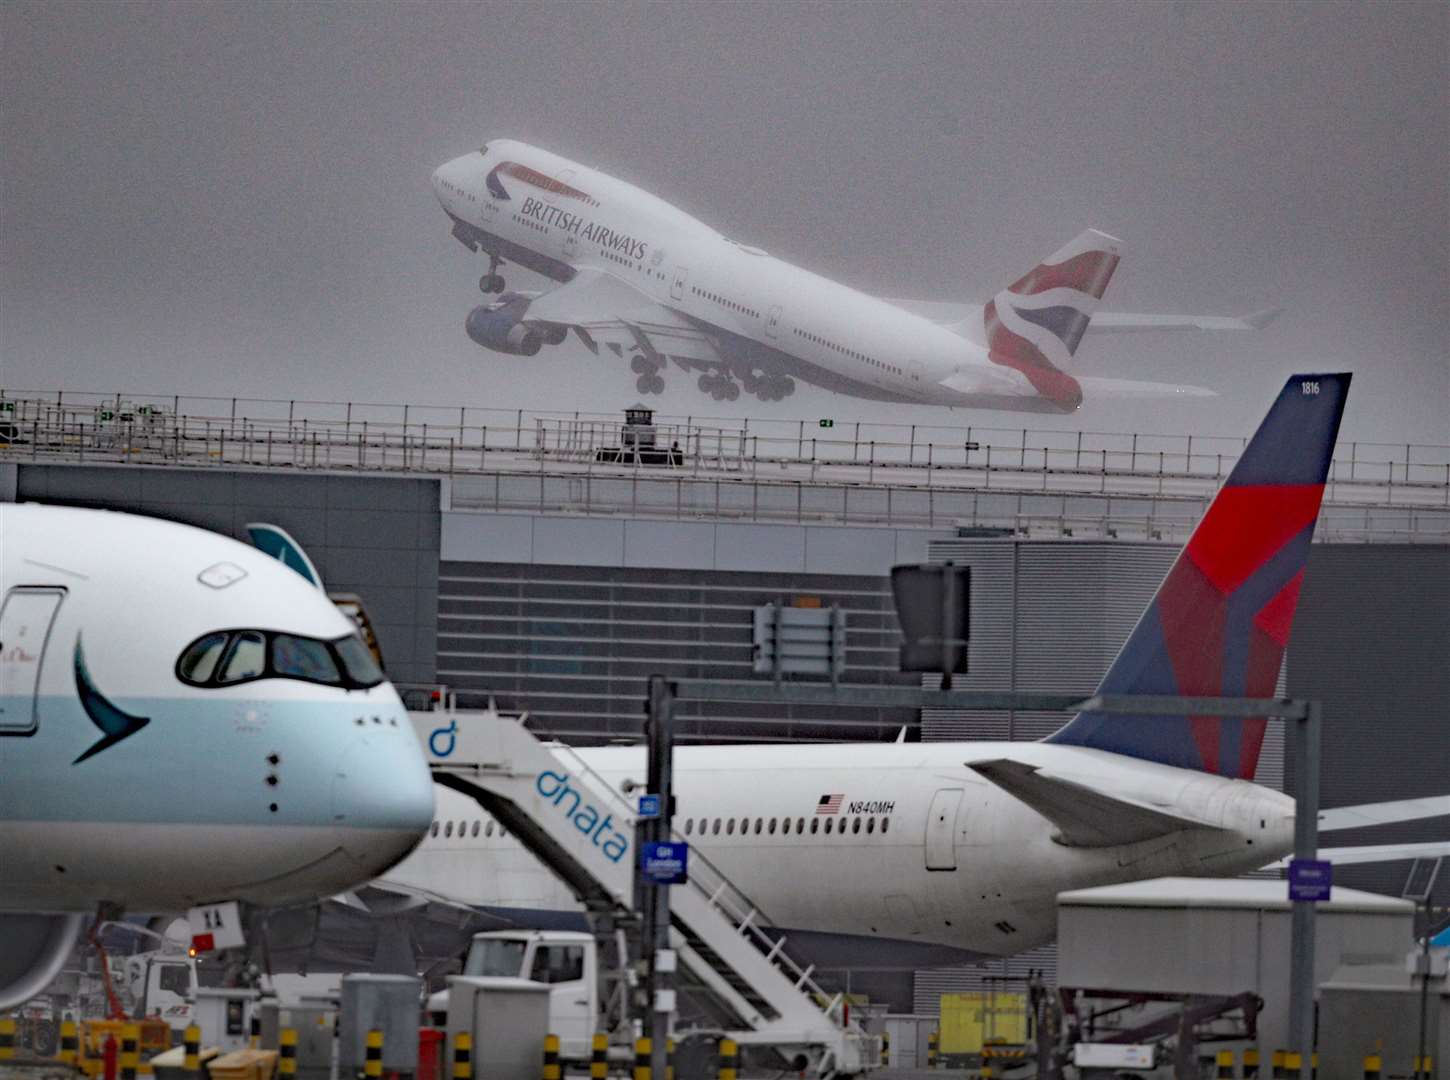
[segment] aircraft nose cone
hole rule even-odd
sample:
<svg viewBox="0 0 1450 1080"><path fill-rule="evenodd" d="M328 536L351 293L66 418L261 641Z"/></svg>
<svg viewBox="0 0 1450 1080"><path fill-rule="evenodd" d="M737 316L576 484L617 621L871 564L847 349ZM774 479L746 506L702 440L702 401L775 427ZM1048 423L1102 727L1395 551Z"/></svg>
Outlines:
<svg viewBox="0 0 1450 1080"><path fill-rule="evenodd" d="M357 738L345 748L337 766L332 789L332 816L342 846L358 860L381 871L415 847L432 821L434 806L432 779L409 723L402 729L390 726Z"/></svg>

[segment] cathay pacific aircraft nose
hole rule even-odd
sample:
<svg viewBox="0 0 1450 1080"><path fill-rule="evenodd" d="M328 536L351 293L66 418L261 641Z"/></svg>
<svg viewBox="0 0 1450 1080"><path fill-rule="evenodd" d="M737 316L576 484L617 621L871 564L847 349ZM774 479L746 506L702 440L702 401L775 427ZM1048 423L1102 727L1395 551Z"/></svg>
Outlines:
<svg viewBox="0 0 1450 1080"><path fill-rule="evenodd" d="M332 812L341 845L373 874L381 873L405 856L418 843L434 814L433 781L401 701L364 716L357 735L343 746L332 788Z"/></svg>

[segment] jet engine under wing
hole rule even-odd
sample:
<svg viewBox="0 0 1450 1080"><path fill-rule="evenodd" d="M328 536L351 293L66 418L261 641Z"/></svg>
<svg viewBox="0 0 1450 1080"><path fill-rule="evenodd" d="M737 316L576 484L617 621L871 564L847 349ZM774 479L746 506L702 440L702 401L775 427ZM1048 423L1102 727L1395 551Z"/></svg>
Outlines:
<svg viewBox="0 0 1450 1080"><path fill-rule="evenodd" d="M1128 844L1188 829L1217 829L1217 825L1180 816L1112 795L1079 783L1043 774L1040 767L1008 759L966 763L970 768L1044 816L1058 828L1060 841L1071 846L1100 847Z"/></svg>
<svg viewBox="0 0 1450 1080"><path fill-rule="evenodd" d="M588 341L619 344L624 348L639 347L644 351L715 362L721 359L698 326L668 307L657 302L624 280L603 270L583 268L568 282L544 293L531 301L525 316L526 320L559 324L582 330Z"/></svg>

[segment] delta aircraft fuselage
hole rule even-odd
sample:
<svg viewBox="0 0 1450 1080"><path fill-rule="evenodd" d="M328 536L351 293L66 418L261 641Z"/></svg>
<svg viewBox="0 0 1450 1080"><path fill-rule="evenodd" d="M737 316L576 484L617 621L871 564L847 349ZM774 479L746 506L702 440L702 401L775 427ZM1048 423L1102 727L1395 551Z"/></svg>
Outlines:
<svg viewBox="0 0 1450 1080"><path fill-rule="evenodd" d="M675 752L676 836L713 864L778 926L883 943L943 946L976 954L1009 954L1050 939L1055 930L1055 895L1068 889L1167 875L1228 877L1261 867L1292 850L1294 800L1260 785L1080 747L1016 743L971 742L817 746L680 746ZM388 881L537 925L545 913L580 911L567 888L471 800L440 788L437 821L419 849L387 876ZM1199 824L1127 843L1067 844L1052 822L967 766L1002 759L1037 767L1055 781L1113 793L1115 798ZM540 793L591 837L606 858L633 859L633 830L592 797L575 769L539 778ZM616 792L637 788L645 777L644 754L635 747L580 748L571 753Z"/></svg>

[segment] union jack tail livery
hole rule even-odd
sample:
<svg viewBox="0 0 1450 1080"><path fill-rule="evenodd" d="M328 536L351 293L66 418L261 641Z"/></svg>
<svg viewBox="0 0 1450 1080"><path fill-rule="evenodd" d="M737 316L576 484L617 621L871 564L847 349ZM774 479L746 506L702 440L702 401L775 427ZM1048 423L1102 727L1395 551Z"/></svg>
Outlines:
<svg viewBox="0 0 1450 1080"><path fill-rule="evenodd" d="M1272 697L1289 636L1312 536L1351 378L1349 373L1291 376L1099 686L1101 693ZM1266 723L1263 718L1154 717L1082 712L1047 741L1088 747L1245 780L1254 776Z"/></svg>
<svg viewBox="0 0 1450 1080"><path fill-rule="evenodd" d="M1042 396L1066 411L1075 410L1082 402L1082 387L1061 369L1074 354L1121 257L1122 241L1090 228L998 294L984 307L983 320L990 361L1020 371Z"/></svg>

